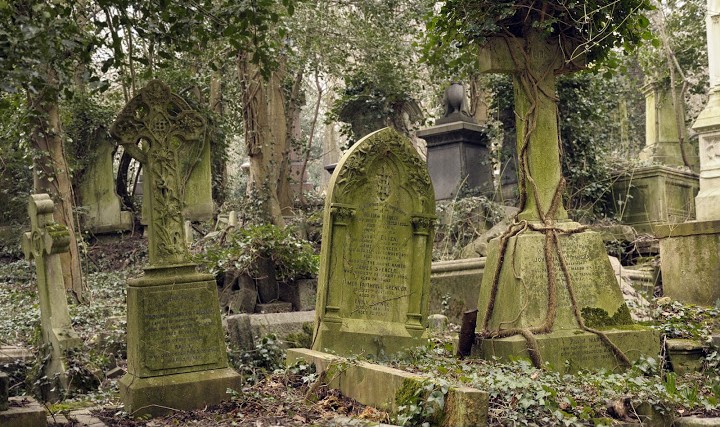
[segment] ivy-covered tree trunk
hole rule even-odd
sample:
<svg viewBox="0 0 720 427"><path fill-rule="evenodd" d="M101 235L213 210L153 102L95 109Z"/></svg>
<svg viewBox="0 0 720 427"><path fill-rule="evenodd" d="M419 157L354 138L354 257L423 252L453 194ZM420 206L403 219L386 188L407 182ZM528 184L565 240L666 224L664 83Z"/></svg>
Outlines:
<svg viewBox="0 0 720 427"><path fill-rule="evenodd" d="M275 225L284 226L281 200L287 204L288 188L287 172L288 153L289 149L283 89L284 69L281 67L266 77L262 75L258 66L251 62L250 58L242 54L238 59L238 73L241 81L245 142L250 165L247 193L256 199L261 214Z"/></svg>
<svg viewBox="0 0 720 427"><path fill-rule="evenodd" d="M64 144L61 135L61 129L54 70L48 70L48 84L45 91L37 94L28 96L28 103L32 124L30 139L31 145L38 152L34 159L34 193L48 193L55 203L54 220L68 228L70 241L69 251L60 255L62 264L64 285L66 289L70 290L78 301L85 301L85 287L83 281L78 246L75 231L75 219L73 215L73 192L71 182L70 173L65 156Z"/></svg>

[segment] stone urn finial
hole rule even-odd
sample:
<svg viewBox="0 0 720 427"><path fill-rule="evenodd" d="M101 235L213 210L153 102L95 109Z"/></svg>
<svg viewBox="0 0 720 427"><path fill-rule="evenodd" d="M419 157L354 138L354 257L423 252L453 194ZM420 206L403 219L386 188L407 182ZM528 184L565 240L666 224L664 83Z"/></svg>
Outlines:
<svg viewBox="0 0 720 427"><path fill-rule="evenodd" d="M475 120L466 112L465 97L465 91L463 85L458 82L452 82L450 86L445 91L443 102L445 110L445 113L443 117L436 120L435 124L437 125L455 122L468 122L475 123Z"/></svg>

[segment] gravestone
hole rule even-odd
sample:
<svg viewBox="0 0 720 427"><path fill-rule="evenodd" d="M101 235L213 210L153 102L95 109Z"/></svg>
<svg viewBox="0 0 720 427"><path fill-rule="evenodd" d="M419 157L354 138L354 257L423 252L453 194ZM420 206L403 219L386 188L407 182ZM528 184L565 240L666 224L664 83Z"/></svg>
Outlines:
<svg viewBox="0 0 720 427"><path fill-rule="evenodd" d="M631 225L638 231L652 234L656 226L660 225L685 222L695 217L695 208L694 199L699 189L697 173L685 168L676 121L676 114L672 102L672 95L668 87L659 83L651 83L644 87L646 99L646 144L640 155L641 159L655 164L636 168L616 177L613 186L613 196L623 224ZM693 167L698 161L694 146L686 143L684 148L685 156Z"/></svg>
<svg viewBox="0 0 720 427"><path fill-rule="evenodd" d="M427 165L435 190L436 200L449 200L456 197L461 187L479 190L483 195L492 196L494 192L493 171L487 130L461 109L464 102L464 93L463 86L457 83L450 86L446 91L446 115L436 121L434 126L419 130L415 135L427 141Z"/></svg>
<svg viewBox="0 0 720 427"><path fill-rule="evenodd" d="M656 228L656 236L660 238L661 266L663 281L663 290L665 295L682 302L712 306L720 299L720 41L720 0L707 0L707 36L710 86L708 102L693 125L693 129L699 134L700 144L700 168L699 191L695 199L696 220Z"/></svg>
<svg viewBox="0 0 720 427"><path fill-rule="evenodd" d="M491 241L478 300L477 339L471 353L484 358L501 358L530 357L537 364L549 363L551 368L561 371L588 368L616 368L642 356L656 356L660 349L659 337L655 332L632 325L629 312L598 233L587 231L580 224L570 221L562 202L563 179L561 174L556 91L556 75L578 70L577 63L564 61L562 45L531 29L524 37L490 38L480 53L481 72L508 73L513 77L520 171L520 187L526 191L516 220L502 236Z"/></svg>
<svg viewBox="0 0 720 427"><path fill-rule="evenodd" d="M81 346L81 340L72 327L67 304L67 298L64 286L60 254L69 251L69 232L65 226L54 222L53 214L54 203L48 194L35 194L30 196L28 207L32 230L24 234L22 244L25 258L35 261L41 317L41 328L43 344L49 349L50 356L45 368L45 375L52 381L48 388L42 391L50 401L59 399L62 390L67 390L70 386L66 372L67 368L65 355L66 351ZM55 387L56 379L60 387Z"/></svg>
<svg viewBox="0 0 720 427"><path fill-rule="evenodd" d="M144 277L129 280L127 290L128 312L128 372L120 381L120 391L126 410L134 416L163 414L176 409L198 409L225 399L227 388L238 388L240 376L228 367L216 285L213 275L197 273L185 243L183 209L187 182L206 145L206 123L204 118L160 81L153 80L124 107L110 131L132 156L142 164L145 171L145 189L150 199L149 246L149 265L144 268Z"/></svg>
<svg viewBox="0 0 720 427"><path fill-rule="evenodd" d="M98 234L130 230L133 224L132 212L122 210L121 198L116 193L115 181L113 169L113 158L115 147L102 133L96 140L95 150L92 161L85 171L79 186L80 206L83 212L82 217L82 224L84 229L94 234Z"/></svg>
<svg viewBox="0 0 720 427"><path fill-rule="evenodd" d="M317 323L313 349L322 351L327 349L338 354L359 354L372 355L389 354L425 343L427 339L426 321L428 305L431 251L434 233L435 211L433 188L426 166L409 140L393 130L386 128L364 137L343 156L332 176L325 206L320 269L316 309Z"/></svg>

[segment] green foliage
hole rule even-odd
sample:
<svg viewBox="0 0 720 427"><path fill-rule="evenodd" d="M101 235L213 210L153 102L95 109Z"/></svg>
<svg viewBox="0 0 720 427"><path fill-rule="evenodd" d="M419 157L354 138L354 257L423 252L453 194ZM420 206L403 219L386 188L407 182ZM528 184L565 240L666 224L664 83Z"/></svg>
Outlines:
<svg viewBox="0 0 720 427"><path fill-rule="evenodd" d="M242 351L231 348L229 352L230 361L235 370L242 375L243 379L249 384L253 384L261 380L266 376L277 370L284 368L285 352L281 345L281 342L273 335L267 335L256 344L254 349L246 351Z"/></svg>
<svg viewBox="0 0 720 427"><path fill-rule="evenodd" d="M425 373L434 378L443 378L449 386L464 385L487 391L489 396L489 425L608 425L614 423L613 414L609 410L609 403L630 400L629 404L636 409L643 401L665 413L676 416L692 412L699 413L717 408L717 373L699 377L697 373L680 376L664 376L658 361L650 358L640 360L630 369L622 373L603 371L582 371L572 375L562 375L554 371L537 369L527 360L500 362L474 359L460 360L454 356L451 345L447 346L432 344L427 347L416 348L405 358L393 361L392 366L411 371ZM628 416L636 416L631 407Z"/></svg>
<svg viewBox="0 0 720 427"><path fill-rule="evenodd" d="M564 60L573 61L584 56L588 62L603 60L614 47L630 51L644 39L652 38L649 28L649 19L642 13L654 9L650 0L608 0L577 2L573 1L497 0L478 1L474 0L449 0L444 3L438 14L429 17L427 21L427 38L425 46L425 59L436 60L431 53L433 49L449 45L464 49L484 44L488 37L524 37L531 31L539 31L553 38L558 38L561 44L567 47Z"/></svg>
<svg viewBox="0 0 720 427"><path fill-rule="evenodd" d="M720 307L706 307L686 304L676 301L666 303L662 299L653 313L653 318L658 322L657 329L661 331L667 338L680 338L697 340L703 342L708 342L711 334L720 332Z"/></svg>
<svg viewBox="0 0 720 427"><path fill-rule="evenodd" d="M443 218L436 231L436 259L455 259L459 256L462 249L476 238L505 217L505 212L503 206L490 200L484 196L469 196L456 199L449 203L438 203L437 208L438 218Z"/></svg>
<svg viewBox="0 0 720 427"><path fill-rule="evenodd" d="M415 380L410 380L406 379L396 394L396 402L398 410L394 417L393 421L399 425L404 426L420 426L440 425L442 418L442 414L449 386L447 382L440 379L436 380L427 380L419 382Z"/></svg>
<svg viewBox="0 0 720 427"><path fill-rule="evenodd" d="M196 261L207 268L214 274L233 269L256 278L262 272L258 270L259 264L258 259L271 259L275 267L276 278L281 281L288 281L293 279L310 277L317 274L319 266L319 258L315 253L310 243L297 237L290 228L280 228L271 224L265 224L233 229L218 239L202 243L202 251L195 256Z"/></svg>
<svg viewBox="0 0 720 427"><path fill-rule="evenodd" d="M110 138L106 130L111 124L116 112L112 109L102 105L96 100L89 96L82 94L73 97L70 101L66 111L67 115L63 120L67 124L65 130L68 138L67 151L68 166L72 169L75 182L79 180L87 167L95 162L96 146L100 143L104 143Z"/></svg>
<svg viewBox="0 0 720 427"><path fill-rule="evenodd" d="M15 225L27 223L27 197L32 191L32 155L28 150L25 130L27 119L26 115L22 112L25 105L24 98L20 94L11 95L0 93L0 224L7 225Z"/></svg>

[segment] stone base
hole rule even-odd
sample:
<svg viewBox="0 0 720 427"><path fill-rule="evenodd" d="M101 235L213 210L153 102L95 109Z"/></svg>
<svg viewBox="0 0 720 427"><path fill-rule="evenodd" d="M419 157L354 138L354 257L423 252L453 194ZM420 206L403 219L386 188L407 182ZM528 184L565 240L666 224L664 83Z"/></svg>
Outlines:
<svg viewBox="0 0 720 427"><path fill-rule="evenodd" d="M708 306L714 306L720 297L720 220L715 221L697 221L659 228L656 232L660 239L661 265L663 288L664 295L681 302Z"/></svg>
<svg viewBox="0 0 720 427"><path fill-rule="evenodd" d="M476 331L482 334L486 316L490 317L487 325L489 330L533 327L543 325L548 311L548 276L545 255L546 236L541 232L527 231L509 240L499 279L499 284L492 313L488 313L495 272L499 264L499 239L493 239L489 244L488 255L478 300L478 319ZM586 231L578 233L560 236L560 247L567 264L578 310L583 314L588 327L611 327L615 325L626 325L632 323L631 318L599 233ZM558 257L555 252L553 259L557 299L557 311L552 330L579 329ZM557 223L558 228L569 230L576 229L580 224L567 221Z"/></svg>
<svg viewBox="0 0 720 427"><path fill-rule="evenodd" d="M692 172L687 172L666 166L651 166L639 168L618 178L613 185L613 198L616 202L620 200L624 203L615 207L618 213L622 214L622 223L633 226L638 232L653 233L657 226L672 223L681 223L695 218L695 205L694 198L699 190L699 180L698 175Z"/></svg>
<svg viewBox="0 0 720 427"><path fill-rule="evenodd" d="M201 371L188 373L145 378L139 378L127 373L119 382L120 394L125 406L125 411L135 418L147 415L154 417L171 413L174 409L185 410L199 409L228 399L227 388L239 390L241 383L241 376L229 368L224 369Z"/></svg>
<svg viewBox="0 0 720 427"><path fill-rule="evenodd" d="M474 309L477 305L478 296L485 266L486 257L457 260L433 262L431 267L430 288L430 307L429 312L435 314L442 313L448 316L449 321L459 325L464 311Z"/></svg>
<svg viewBox="0 0 720 427"><path fill-rule="evenodd" d="M551 369L562 373L588 369L595 369L622 370L621 365L608 347L601 340L598 336L578 329L555 331L549 334L535 335L543 362L549 363ZM632 361L636 360L642 356L657 358L661 349L659 332L646 328L635 327L631 330L608 330L604 331L610 340ZM477 339L470 355L486 359L496 357L502 360L512 360L520 358L530 359L527 349L527 343L524 337L519 335L500 339Z"/></svg>
<svg viewBox="0 0 720 427"><path fill-rule="evenodd" d="M270 303L265 303L257 304L255 308L255 312L262 314L283 313L292 312L292 303L288 302L274 302Z"/></svg>
<svg viewBox="0 0 720 427"><path fill-rule="evenodd" d="M9 398L10 406L8 410L4 411L0 411L0 425L4 427L42 427L47 425L47 415L44 407L31 397L13 397Z"/></svg>
<svg viewBox="0 0 720 427"><path fill-rule="evenodd" d="M390 322L367 320L345 319L340 323L322 321L314 338L313 350L320 351L330 350L335 354L344 356L355 355L382 357L402 351L408 351L415 347L427 344L428 336L427 328L417 329L406 328L404 324Z"/></svg>

